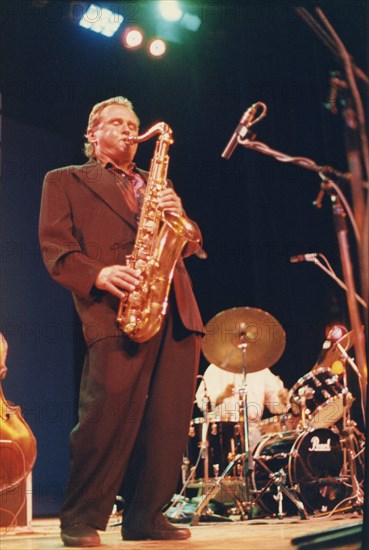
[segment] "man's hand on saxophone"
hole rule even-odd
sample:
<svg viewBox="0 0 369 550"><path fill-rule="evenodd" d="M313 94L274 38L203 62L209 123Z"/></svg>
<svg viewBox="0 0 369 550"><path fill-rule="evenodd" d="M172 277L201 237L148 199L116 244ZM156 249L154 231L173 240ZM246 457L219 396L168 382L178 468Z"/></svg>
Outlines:
<svg viewBox="0 0 369 550"><path fill-rule="evenodd" d="M161 211L168 210L179 215L183 215L182 201L172 188L167 187L160 194L158 203L158 207Z"/></svg>
<svg viewBox="0 0 369 550"><path fill-rule="evenodd" d="M99 289L107 291L121 299L125 291L131 292L140 284L140 271L124 265L114 265L103 268L99 273L94 284ZM182 204L181 200L172 188L165 188L161 193L159 198L158 207L161 211L168 210L179 215L183 214Z"/></svg>
<svg viewBox="0 0 369 550"><path fill-rule="evenodd" d="M140 282L139 275L140 277L140 271L124 265L114 265L103 268L99 273L94 284L99 289L107 291L121 299L125 290L126 291L132 292Z"/></svg>

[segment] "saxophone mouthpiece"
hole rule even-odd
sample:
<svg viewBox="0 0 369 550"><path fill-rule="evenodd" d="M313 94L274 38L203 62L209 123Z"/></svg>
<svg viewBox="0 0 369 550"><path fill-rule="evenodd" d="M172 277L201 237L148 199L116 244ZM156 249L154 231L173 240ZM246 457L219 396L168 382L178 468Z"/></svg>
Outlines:
<svg viewBox="0 0 369 550"><path fill-rule="evenodd" d="M128 144L133 144L138 142L138 136L128 136L124 138L124 142L126 142Z"/></svg>

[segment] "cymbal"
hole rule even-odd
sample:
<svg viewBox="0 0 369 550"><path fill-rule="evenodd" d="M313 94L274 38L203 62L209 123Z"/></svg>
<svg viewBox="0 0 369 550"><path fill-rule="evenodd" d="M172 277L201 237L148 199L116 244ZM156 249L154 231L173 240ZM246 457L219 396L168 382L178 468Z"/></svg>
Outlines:
<svg viewBox="0 0 369 550"><path fill-rule="evenodd" d="M244 307L236 307L221 312L214 316L205 326L205 335L202 340L202 351L209 362L229 372L238 373L243 373L243 358L242 343L246 344L246 373L256 372L272 366L281 356L285 348L286 338L284 330L277 320L270 314L258 308Z"/></svg>

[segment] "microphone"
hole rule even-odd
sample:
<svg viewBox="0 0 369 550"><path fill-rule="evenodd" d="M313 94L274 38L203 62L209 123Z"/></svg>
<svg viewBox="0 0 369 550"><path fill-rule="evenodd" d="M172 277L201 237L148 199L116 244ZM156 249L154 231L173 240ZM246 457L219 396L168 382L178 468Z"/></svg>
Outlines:
<svg viewBox="0 0 369 550"><path fill-rule="evenodd" d="M247 134L249 125L253 120L257 111L258 104L253 104L250 108L245 111L240 120L238 125L235 130L221 155L222 158L229 159L233 153L238 143L238 137L244 138Z"/></svg>
<svg viewBox="0 0 369 550"><path fill-rule="evenodd" d="M315 260L318 255L318 253L314 253L316 252L312 253L302 254L299 255L293 256L290 257L290 262L293 263L297 263L307 261L307 262L311 262Z"/></svg>
<svg viewBox="0 0 369 550"><path fill-rule="evenodd" d="M345 326L338 324L333 324L330 328L326 337L325 341L323 342L322 349L316 361L316 365L324 364L328 352L336 342L340 340L346 333L347 335L348 330ZM341 364L341 367L338 363L335 368L338 371L333 374L342 374L343 370L342 362L338 361L336 362ZM331 367L333 365L325 365Z"/></svg>

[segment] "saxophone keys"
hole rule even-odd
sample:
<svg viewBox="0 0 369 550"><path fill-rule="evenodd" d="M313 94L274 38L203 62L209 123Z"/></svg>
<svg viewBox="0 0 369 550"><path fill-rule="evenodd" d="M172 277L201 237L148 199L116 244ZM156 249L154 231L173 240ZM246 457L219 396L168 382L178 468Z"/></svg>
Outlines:
<svg viewBox="0 0 369 550"><path fill-rule="evenodd" d="M145 224L145 228L146 230L151 232L152 233L154 229L155 225L154 220L148 219Z"/></svg>
<svg viewBox="0 0 369 550"><path fill-rule="evenodd" d="M136 291L133 291L129 296L129 301L131 306L139 306L140 304L140 296L141 298L140 292ZM132 319L129 320L132 322Z"/></svg>

